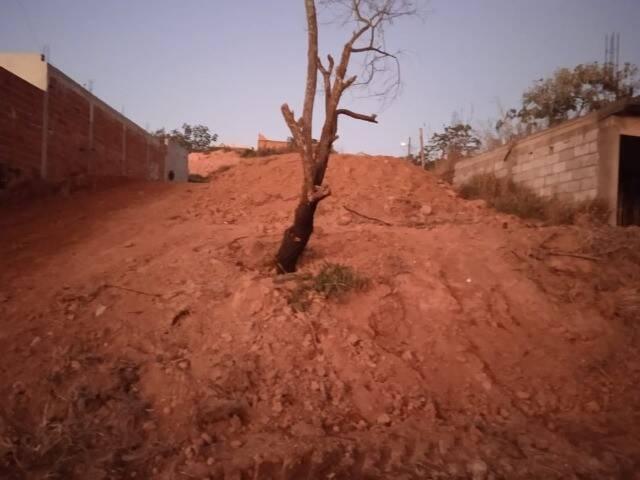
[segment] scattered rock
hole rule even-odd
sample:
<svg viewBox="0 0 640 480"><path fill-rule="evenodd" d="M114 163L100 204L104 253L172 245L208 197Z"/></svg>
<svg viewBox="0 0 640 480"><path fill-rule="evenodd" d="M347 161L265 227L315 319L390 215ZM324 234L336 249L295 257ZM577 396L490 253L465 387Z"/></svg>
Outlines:
<svg viewBox="0 0 640 480"><path fill-rule="evenodd" d="M300 421L301 422L294 423L291 427L291 432L294 436L303 437L321 437L324 435L324 431L321 428L314 425L306 422Z"/></svg>
<svg viewBox="0 0 640 480"><path fill-rule="evenodd" d="M123 246L126 248L130 248L136 245L133 241L128 241L130 242L126 242Z"/></svg>
<svg viewBox="0 0 640 480"><path fill-rule="evenodd" d="M279 401L274 401L272 405L272 411L277 414L281 413L283 410L283 406L281 402Z"/></svg>
<svg viewBox="0 0 640 480"><path fill-rule="evenodd" d="M190 366L190 362L187 360L180 360L182 361L178 362L178 368L182 370L187 370Z"/></svg>
<svg viewBox="0 0 640 480"><path fill-rule="evenodd" d="M387 426L391 424L391 419L389 415L385 413L384 413L380 415L379 415L376 420L378 424Z"/></svg>
<svg viewBox="0 0 640 480"><path fill-rule="evenodd" d="M242 441L238 440L234 440L230 442L230 446L233 448L239 448L243 445Z"/></svg>
<svg viewBox="0 0 640 480"><path fill-rule="evenodd" d="M425 204L427 205L423 205L420 209L420 213L424 216L429 216L433 213L433 209L431 205Z"/></svg>
<svg viewBox="0 0 640 480"><path fill-rule="evenodd" d="M519 390L515 392L516 397L522 400L525 400L530 398L531 397L530 393L527 392L522 390Z"/></svg>
<svg viewBox="0 0 640 480"><path fill-rule="evenodd" d="M74 360L70 362L70 366L72 370L77 371L78 371L81 369L81 365L79 361Z"/></svg>
<svg viewBox="0 0 640 480"><path fill-rule="evenodd" d="M467 472L471 475L473 480L483 480L487 477L488 471L488 467L486 463L481 460L477 459L467 464Z"/></svg>
<svg viewBox="0 0 640 480"><path fill-rule="evenodd" d="M594 401L589 401L585 406L585 410L588 412L595 413L600 412L601 408L598 402Z"/></svg>
<svg viewBox="0 0 640 480"><path fill-rule="evenodd" d="M105 305L99 304L95 311L95 316L96 318L101 316L102 315L103 315L107 308Z"/></svg>
<svg viewBox="0 0 640 480"><path fill-rule="evenodd" d="M354 346L358 344L360 341L360 340L357 335L353 334L352 334L348 336L347 341L349 344L350 345Z"/></svg>
<svg viewBox="0 0 640 480"><path fill-rule="evenodd" d="M352 220L351 215L347 214L342 214L344 215L339 216L337 220L337 224L341 226L346 226L350 224Z"/></svg>

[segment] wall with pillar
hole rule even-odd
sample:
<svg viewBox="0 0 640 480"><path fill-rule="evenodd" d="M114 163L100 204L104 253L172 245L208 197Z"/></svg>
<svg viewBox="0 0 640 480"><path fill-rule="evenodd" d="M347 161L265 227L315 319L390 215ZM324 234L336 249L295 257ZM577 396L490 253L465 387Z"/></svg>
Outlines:
<svg viewBox="0 0 640 480"><path fill-rule="evenodd" d="M37 178L52 182L85 183L88 177L124 177L151 180L164 180L169 151L164 141L150 134L97 97L39 56L27 55L19 62L13 54L10 61L3 64L0 55L0 189L5 189L26 180ZM171 160L174 170L180 162L187 166L187 154L184 150L172 151ZM46 85L38 77L39 67L35 62L41 62L46 70ZM16 65L21 67L15 72L9 71ZM29 73L28 78L22 78L23 71Z"/></svg>

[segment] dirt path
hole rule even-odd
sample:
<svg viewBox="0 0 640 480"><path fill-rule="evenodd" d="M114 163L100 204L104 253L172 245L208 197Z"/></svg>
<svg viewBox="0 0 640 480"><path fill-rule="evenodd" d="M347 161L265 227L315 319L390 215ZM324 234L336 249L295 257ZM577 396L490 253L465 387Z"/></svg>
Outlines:
<svg viewBox="0 0 640 480"><path fill-rule="evenodd" d="M320 205L316 230L300 272L315 272L327 261L349 265L369 280L369 288L332 301L314 297L306 310L297 313L288 302L296 281L274 281L269 264L296 202L299 167L293 154L249 160L227 159L232 168L216 173L208 184L163 185L134 183L0 212L0 477L9 479L232 478L309 478L636 479L640 464L640 361L635 290L640 288L640 232L636 229L541 227L490 211L479 202L466 202L429 174L394 158L340 155L333 158L327 178L334 194Z"/></svg>

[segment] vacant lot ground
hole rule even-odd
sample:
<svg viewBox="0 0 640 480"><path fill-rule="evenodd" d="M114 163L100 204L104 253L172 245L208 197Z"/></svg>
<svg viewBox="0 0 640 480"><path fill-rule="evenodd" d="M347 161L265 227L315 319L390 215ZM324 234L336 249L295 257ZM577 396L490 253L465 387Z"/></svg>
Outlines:
<svg viewBox="0 0 640 480"><path fill-rule="evenodd" d="M639 347L640 228L545 227L495 213L479 202L464 201L432 175L395 158L340 155L332 159L327 178L334 193L319 206L316 230L299 271L316 272L326 261L348 265L368 280L368 288L329 301L313 294L300 312L289 303L299 279L274 279L270 262L297 200L300 170L295 154L245 160L227 158L228 169L214 173L210 183L175 185L131 183L0 211L0 477L10 479L253 478L639 479L640 464L640 356Z"/></svg>

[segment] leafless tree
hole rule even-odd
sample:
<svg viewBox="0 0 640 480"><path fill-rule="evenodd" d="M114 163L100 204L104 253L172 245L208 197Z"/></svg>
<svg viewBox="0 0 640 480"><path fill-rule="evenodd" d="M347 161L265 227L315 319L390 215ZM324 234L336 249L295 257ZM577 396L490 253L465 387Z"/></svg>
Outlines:
<svg viewBox="0 0 640 480"><path fill-rule="evenodd" d="M337 64L331 55L327 56L326 64L321 61L318 50L318 24L315 0L304 0L308 32L307 69L306 88L302 116L297 119L291 109L286 103L282 105L281 111L293 137L293 143L300 154L303 170L303 180L301 193L292 224L285 232L276 258L278 272L283 273L295 271L298 259L304 250L313 231L314 215L319 202L331 194L329 186L323 181L334 142L338 139L338 120L341 115L368 122L377 123L376 115L361 114L345 108L340 108L340 102L346 90L357 85L373 88L373 94L388 97L394 95L400 84L400 73L397 55L387 50L383 29L399 18L417 13L414 0L322 0L323 6L345 11L347 23L355 25L355 29L343 47ZM316 144L311 136L314 112L314 103L320 74L324 93L324 122L319 140ZM348 72L353 56L359 56L363 70L359 75L353 75ZM374 89L374 81L379 85Z"/></svg>

